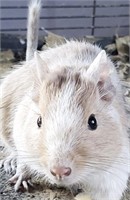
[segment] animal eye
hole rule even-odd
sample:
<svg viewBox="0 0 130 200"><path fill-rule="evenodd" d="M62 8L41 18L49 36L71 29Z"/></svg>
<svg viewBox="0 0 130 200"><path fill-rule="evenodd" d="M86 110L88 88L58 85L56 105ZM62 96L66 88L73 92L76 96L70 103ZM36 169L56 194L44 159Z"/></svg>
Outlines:
<svg viewBox="0 0 130 200"><path fill-rule="evenodd" d="M37 124L39 128L41 127L42 123L42 117L40 116L37 120Z"/></svg>
<svg viewBox="0 0 130 200"><path fill-rule="evenodd" d="M97 127L97 121L94 114L91 114L89 117L88 121L89 129L91 130L95 130Z"/></svg>

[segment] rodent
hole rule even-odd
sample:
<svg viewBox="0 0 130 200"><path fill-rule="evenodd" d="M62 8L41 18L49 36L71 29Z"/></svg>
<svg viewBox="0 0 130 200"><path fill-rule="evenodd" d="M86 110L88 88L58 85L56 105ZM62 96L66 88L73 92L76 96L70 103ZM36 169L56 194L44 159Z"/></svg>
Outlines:
<svg viewBox="0 0 130 200"><path fill-rule="evenodd" d="M52 48L40 53L35 52L34 58L27 61L19 68L6 77L2 84L1 113L2 111L1 125L4 129L1 133L1 137L11 154L10 160L13 164L13 157L17 162L16 174L9 181L16 181L15 190L18 190L21 184L28 189L27 181L34 173L44 178L51 183L68 187L80 185L84 191L89 195L92 200L120 200L126 188L130 170L129 161L130 163L129 152L129 141L127 131L127 120L125 112L120 82L113 63L107 55L105 51L94 45L85 42L71 41L66 41L66 44Z"/></svg>

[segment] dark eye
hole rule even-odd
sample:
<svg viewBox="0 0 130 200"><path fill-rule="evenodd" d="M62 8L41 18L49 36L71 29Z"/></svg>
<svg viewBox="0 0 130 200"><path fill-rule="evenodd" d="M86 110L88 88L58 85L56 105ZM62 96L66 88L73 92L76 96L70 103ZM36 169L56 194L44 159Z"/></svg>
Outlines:
<svg viewBox="0 0 130 200"><path fill-rule="evenodd" d="M39 128L41 127L42 123L42 117L40 116L37 120L37 124Z"/></svg>
<svg viewBox="0 0 130 200"><path fill-rule="evenodd" d="M94 114L91 114L88 120L89 129L91 130L95 130L97 127L97 122Z"/></svg>

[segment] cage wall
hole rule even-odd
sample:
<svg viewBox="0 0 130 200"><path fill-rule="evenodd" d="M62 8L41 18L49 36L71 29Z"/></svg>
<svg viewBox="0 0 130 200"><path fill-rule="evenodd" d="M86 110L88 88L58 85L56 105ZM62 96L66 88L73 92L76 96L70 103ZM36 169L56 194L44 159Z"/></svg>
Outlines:
<svg viewBox="0 0 130 200"><path fill-rule="evenodd" d="M70 0L72 1L66 0L42 0L42 8L40 18L40 35L44 35L44 29L51 31L54 33L59 34L68 38L71 37L77 37L86 35L90 35L108 37L117 34L121 36L129 34L129 0ZM1 0L0 10L1 16L0 15L1 25L0 30L2 33L6 33L22 35L26 35L27 15L27 6L29 2L28 0Z"/></svg>

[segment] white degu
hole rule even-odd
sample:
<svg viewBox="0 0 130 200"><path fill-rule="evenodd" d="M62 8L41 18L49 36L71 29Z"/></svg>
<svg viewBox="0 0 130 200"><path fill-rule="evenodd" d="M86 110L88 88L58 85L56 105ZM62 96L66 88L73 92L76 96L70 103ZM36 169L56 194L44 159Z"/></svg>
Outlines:
<svg viewBox="0 0 130 200"><path fill-rule="evenodd" d="M129 174L129 143L127 131L127 120L125 112L120 83L114 65L106 54L105 51L94 45L88 43L75 41L65 41L67 43L47 50L40 53L36 52L33 58L26 62L21 66L6 77L1 86L2 95L1 102L1 131L0 135L10 154L6 161L1 162L4 166L5 170L14 170L14 160L17 162L16 173L9 181L16 182L15 189L17 191L22 184L27 190L28 186L28 181L33 174L37 174L37 176L42 176L51 183L68 187L74 186L79 184L87 195L94 200L120 200L124 191L127 187L127 182Z"/></svg>

